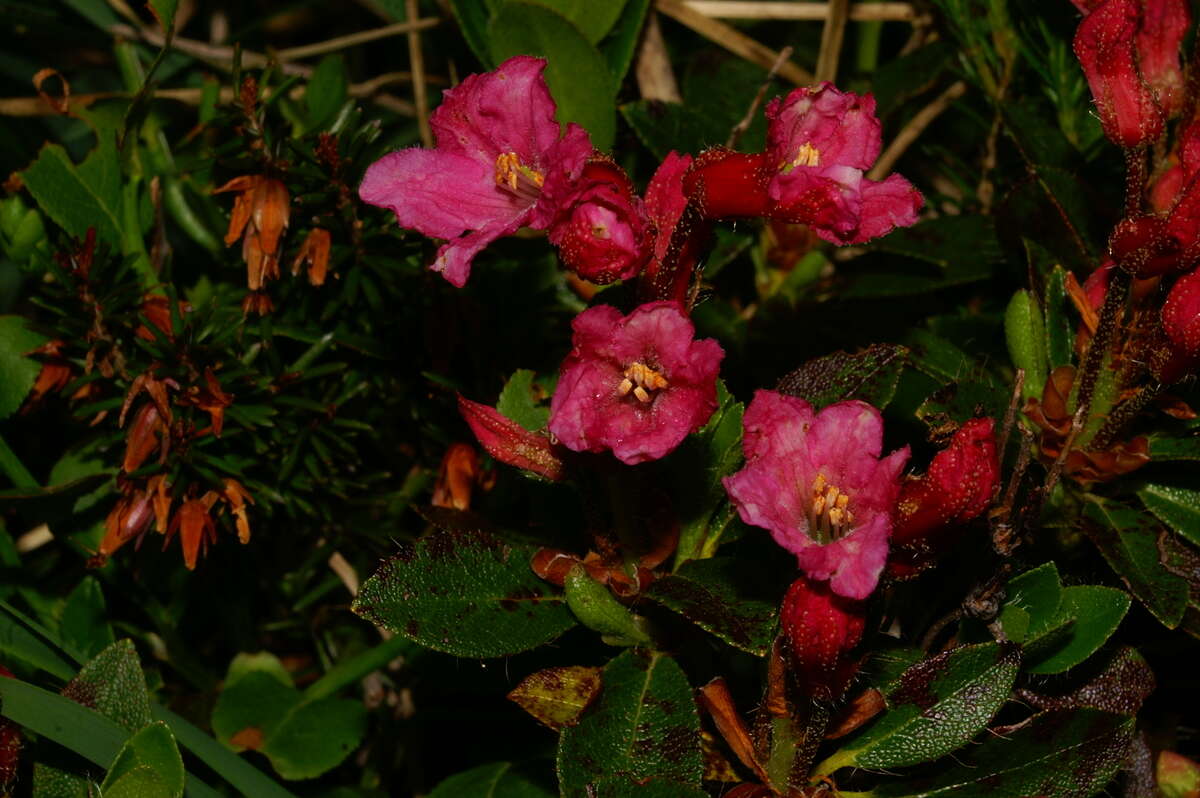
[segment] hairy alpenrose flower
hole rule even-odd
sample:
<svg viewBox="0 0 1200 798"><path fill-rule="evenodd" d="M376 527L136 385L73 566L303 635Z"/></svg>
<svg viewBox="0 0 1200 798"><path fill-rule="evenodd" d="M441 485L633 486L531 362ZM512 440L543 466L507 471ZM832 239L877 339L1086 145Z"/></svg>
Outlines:
<svg viewBox="0 0 1200 798"><path fill-rule="evenodd" d="M1183 276L1172 287L1162 308L1161 315L1162 329L1169 341L1174 359L1179 362L1175 370L1185 373L1194 370L1200 359L1200 269Z"/></svg>
<svg viewBox="0 0 1200 798"><path fill-rule="evenodd" d="M781 628L791 650L793 671L798 685L810 698L826 701L835 700L844 693L859 665L852 652L862 639L866 620L865 601L845 597L831 590L828 583L802 576L791 585L783 601L780 614Z"/></svg>
<svg viewBox="0 0 1200 798"><path fill-rule="evenodd" d="M935 455L925 475L908 477L903 483L897 507L892 537L892 561L918 571L930 564L947 547L956 528L980 516L989 505L998 484L1000 467L993 418L970 419L958 429L947 446Z"/></svg>
<svg viewBox="0 0 1200 798"><path fill-rule="evenodd" d="M810 225L820 238L839 245L859 243L881 236L896 228L914 224L924 199L904 177L894 174L879 182L864 176L881 154L881 126L875 115L874 97L840 91L828 82L816 86L796 89L785 98L773 100L766 108L768 124L766 152L752 155L716 150L700 155L685 182L685 191L696 196L706 214L713 218L736 216L764 216L776 220Z"/></svg>
<svg viewBox="0 0 1200 798"><path fill-rule="evenodd" d="M723 481L727 492L744 522L769 530L777 543L797 556L800 569L811 579L828 580L834 593L852 599L864 599L874 590L886 561L896 502L900 492L899 478L910 454L906 446L882 458L883 422L879 410L861 401L842 401L816 412L806 400L760 389L745 412L743 447L747 465Z"/></svg>
<svg viewBox="0 0 1200 798"><path fill-rule="evenodd" d="M1123 147L1134 147L1152 142L1162 135L1167 117L1182 107L1184 82L1179 60L1180 44L1191 22L1186 0L1106 0L1091 7L1080 24L1074 39L1074 51L1081 64L1095 100L1103 129L1110 140Z"/></svg>
<svg viewBox="0 0 1200 798"><path fill-rule="evenodd" d="M631 465L663 457L677 447L688 434L700 428L717 408L716 381L724 351L713 339L694 340L695 327L676 302L660 301L641 305L626 317L612 306L597 306L582 312L573 322L573 349L562 365L561 376L552 400L549 429L569 450L597 452L609 450L624 463Z"/></svg>
<svg viewBox="0 0 1200 798"><path fill-rule="evenodd" d="M605 157L594 157L586 166L567 196L557 202L559 210L547 233L550 242L558 247L563 265L584 279L597 284L605 284L634 277L640 272L650 253L648 226L641 200L635 195L629 177L616 163Z"/></svg>
<svg viewBox="0 0 1200 798"><path fill-rule="evenodd" d="M506 60L493 72L469 76L456 87L445 92L443 102L429 119L438 146L434 149L411 148L387 154L368 168L358 191L363 202L393 210L400 225L446 241L431 268L457 287L466 284L474 256L491 242L527 226L542 230L552 222L556 208L553 198L562 196L592 152L587 132L572 122L564 133L555 118L556 106L543 77L546 60L520 55Z"/></svg>

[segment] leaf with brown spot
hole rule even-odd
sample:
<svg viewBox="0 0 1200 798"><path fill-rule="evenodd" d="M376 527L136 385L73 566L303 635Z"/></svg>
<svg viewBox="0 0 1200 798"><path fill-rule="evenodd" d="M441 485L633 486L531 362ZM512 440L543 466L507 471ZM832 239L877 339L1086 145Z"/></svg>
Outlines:
<svg viewBox="0 0 1200 798"><path fill-rule="evenodd" d="M785 376L779 381L777 389L780 393L805 399L817 408L846 399L860 399L881 408L886 407L895 392L907 351L905 347L893 344L875 344L858 353L838 352L811 360Z"/></svg>
<svg viewBox="0 0 1200 798"><path fill-rule="evenodd" d="M600 690L600 668L580 666L552 667L531 674L506 696L543 724L557 731L567 726L574 726L580 715L592 701Z"/></svg>
<svg viewBox="0 0 1200 798"><path fill-rule="evenodd" d="M252 750L259 750L262 746L264 739L264 735L262 729L256 726L250 726L239 731L229 737L229 742L237 747Z"/></svg>

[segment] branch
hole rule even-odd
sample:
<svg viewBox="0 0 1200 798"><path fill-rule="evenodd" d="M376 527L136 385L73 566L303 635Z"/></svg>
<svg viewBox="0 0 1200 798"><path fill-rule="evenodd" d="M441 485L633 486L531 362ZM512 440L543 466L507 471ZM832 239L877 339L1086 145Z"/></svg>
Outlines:
<svg viewBox="0 0 1200 798"><path fill-rule="evenodd" d="M827 4L828 12L823 28L815 75L818 82L835 80L850 6L849 0L832 0Z"/></svg>
<svg viewBox="0 0 1200 798"><path fill-rule="evenodd" d="M681 0L656 0L656 8L664 14L741 57L766 69L772 69L780 54L728 25L709 18ZM780 76L796 85L807 85L813 82L812 74L787 60L778 70Z"/></svg>
<svg viewBox="0 0 1200 798"><path fill-rule="evenodd" d="M683 0L689 9L709 17L731 19L779 19L809 21L820 21L828 18L831 4L826 2L796 2L740 0ZM858 2L850 4L848 18L852 21L914 21L919 17L912 3L906 2Z"/></svg>

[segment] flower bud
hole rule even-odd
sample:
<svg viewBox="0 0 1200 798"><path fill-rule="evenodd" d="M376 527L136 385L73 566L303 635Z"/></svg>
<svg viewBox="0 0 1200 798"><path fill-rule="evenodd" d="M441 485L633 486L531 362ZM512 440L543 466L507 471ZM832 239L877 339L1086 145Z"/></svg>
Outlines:
<svg viewBox="0 0 1200 798"><path fill-rule="evenodd" d="M641 203L635 195L629 178L620 167L608 160L593 160L584 168L578 186L564 202L549 231L549 241L559 247L561 260L566 267L588 281L604 284L637 276L649 256L651 244L647 221Z"/></svg>
<svg viewBox="0 0 1200 798"><path fill-rule="evenodd" d="M1125 271L1142 278L1163 274L1179 269L1182 263L1179 239L1171 233L1173 227L1166 219L1145 215L1123 219L1115 227L1109 239L1109 250L1113 258Z"/></svg>
<svg viewBox="0 0 1200 798"><path fill-rule="evenodd" d="M765 154L745 154L714 147L695 159L683 182L684 194L698 202L705 219L766 216L770 209L767 187L770 177L766 164Z"/></svg>
<svg viewBox="0 0 1200 798"><path fill-rule="evenodd" d="M1180 65L1180 47L1191 23L1188 0L1144 0L1142 16L1135 41L1140 74L1154 92L1159 105L1167 116L1173 116L1182 109L1185 91L1183 74Z"/></svg>
<svg viewBox="0 0 1200 798"><path fill-rule="evenodd" d="M547 436L526 429L516 422L504 416L494 408L468 400L460 395L458 399L459 412L467 423L483 448L496 460L531 472L552 481L563 479L563 465Z"/></svg>
<svg viewBox="0 0 1200 798"><path fill-rule="evenodd" d="M918 570L929 565L941 550L948 545L953 528L980 516L990 503L999 479L999 459L994 431L994 421L990 418L977 418L967 422L955 433L948 446L935 456L924 476L909 478L902 487L892 538L893 550L892 559Z"/></svg>
<svg viewBox="0 0 1200 798"><path fill-rule="evenodd" d="M1171 289L1162 309L1162 328L1173 345L1183 354L1194 356L1200 353L1200 269L1190 273L1179 279Z"/></svg>
<svg viewBox="0 0 1200 798"><path fill-rule="evenodd" d="M1137 45L1143 14L1142 2L1138 0L1107 0L1089 13L1079 25L1074 40L1074 51L1081 64L1095 100L1103 129L1108 138L1118 145L1126 148L1140 146L1156 140L1164 130L1165 116L1151 86L1139 71Z"/></svg>
<svg viewBox="0 0 1200 798"><path fill-rule="evenodd" d="M784 598L781 610L781 627L792 651L792 662L800 687L810 698L834 701L844 693L858 667L858 661L851 653L861 640L865 625L865 600L848 598L833 593L828 582L813 580L803 576L793 583Z"/></svg>

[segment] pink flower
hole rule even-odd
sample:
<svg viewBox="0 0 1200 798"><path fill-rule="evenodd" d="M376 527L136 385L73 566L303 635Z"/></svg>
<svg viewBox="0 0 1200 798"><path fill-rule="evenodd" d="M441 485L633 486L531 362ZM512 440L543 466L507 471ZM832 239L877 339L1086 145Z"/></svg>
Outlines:
<svg viewBox="0 0 1200 798"><path fill-rule="evenodd" d="M640 272L649 254L649 226L640 200L634 195L632 185L627 175L617 164L601 156L590 161L568 195L558 203L559 210L549 230L549 241L559 247L561 260L567 268L592 283L605 284L634 277Z"/></svg>
<svg viewBox="0 0 1200 798"><path fill-rule="evenodd" d="M447 91L430 121L438 146L433 150L413 148L390 153L368 167L358 193L368 203L393 210L400 225L433 237L447 239L431 268L459 287L467 282L473 257L488 244L525 226L544 230L556 211L550 198L563 194L562 184L575 180L592 150L586 131L572 122L562 137L555 116L556 107L542 75L546 61L519 55L504 62L493 72L469 76L458 86Z"/></svg>
<svg viewBox="0 0 1200 798"><path fill-rule="evenodd" d="M798 88L783 100L775 99L766 108L768 123L767 162L777 170L767 187L769 197L776 205L772 218L810 224L821 238L837 244L860 243L885 234L896 227L914 224L924 199L904 177L893 174L880 183L863 177L881 152L881 126L875 115L874 97L840 91L827 82L814 88Z"/></svg>
<svg viewBox="0 0 1200 798"><path fill-rule="evenodd" d="M641 305L625 318L612 306L597 306L584 311L573 321L573 349L563 364L561 376L552 400L549 430L563 445L575 451L611 451L619 460L631 465L663 457L677 447L688 434L702 426L716 408L716 379L724 352L714 339L694 340L695 327L675 302L661 301Z"/></svg>
<svg viewBox="0 0 1200 798"><path fill-rule="evenodd" d="M914 224L924 199L906 179L894 174L879 182L864 177L881 152L881 130L872 96L842 92L827 82L814 87L794 89L786 98L773 100L765 110L768 121L767 148L764 153L750 155L719 150L708 151L697 160L685 183L685 190L694 193L709 218L762 215L776 220L810 225L822 239L841 245L863 242L884 235L896 227Z"/></svg>
<svg viewBox="0 0 1200 798"><path fill-rule="evenodd" d="M880 411L861 401L838 402L816 413L807 401L770 391L759 390L745 413L743 447L747 463L742 470L724 479L726 490L744 522L769 530L777 543L797 555L800 569L813 580L829 580L834 594L860 600L872 593L887 558L895 505L900 491L899 476L910 454L906 446L881 459L883 427Z"/></svg>

